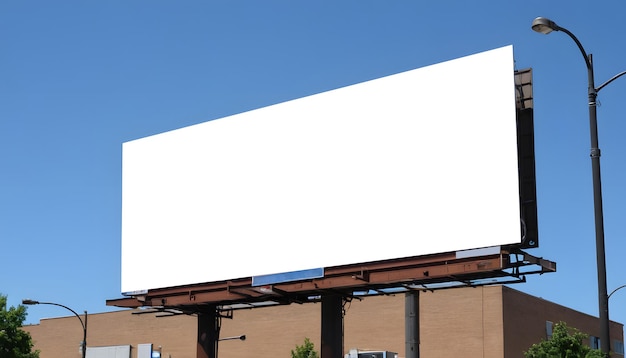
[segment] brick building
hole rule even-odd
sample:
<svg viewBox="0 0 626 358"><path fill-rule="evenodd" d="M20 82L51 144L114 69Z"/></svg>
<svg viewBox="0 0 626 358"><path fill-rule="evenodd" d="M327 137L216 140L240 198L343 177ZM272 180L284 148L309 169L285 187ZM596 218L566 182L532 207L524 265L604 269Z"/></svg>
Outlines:
<svg viewBox="0 0 626 358"><path fill-rule="evenodd" d="M552 323L563 321L591 336L587 344L593 345L599 333L599 322L597 318L521 292L506 286L485 286L420 292L420 357L464 357L509 358L523 357L523 352L532 344L548 337ZM246 340L233 339L219 342L219 358L268 357L289 357L292 349L303 343L306 336L320 349L320 304L309 303L267 307L234 311L232 319L222 318L220 338L246 335ZM196 354L197 334L197 321L195 316L182 315L159 317L155 314L134 314L141 310L124 310L108 313L92 314L88 316L88 347L130 346L131 358L137 357L137 345L149 343L165 358L194 358ZM372 296L346 302L344 322L344 350L346 354L351 348L396 351L399 357L405 357L405 294L383 296ZM80 357L79 346L82 335L82 329L74 316L42 319L39 324L24 327L32 336L42 358L59 358ZM611 346L615 357L623 356L623 324L611 322Z"/></svg>

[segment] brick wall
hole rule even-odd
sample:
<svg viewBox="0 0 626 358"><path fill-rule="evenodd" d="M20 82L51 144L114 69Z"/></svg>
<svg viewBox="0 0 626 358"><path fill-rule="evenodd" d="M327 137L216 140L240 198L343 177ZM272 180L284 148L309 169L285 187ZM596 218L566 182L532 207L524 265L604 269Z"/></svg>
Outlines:
<svg viewBox="0 0 626 358"><path fill-rule="evenodd" d="M522 352L545 336L545 320L564 321L590 334L596 333L598 322L595 318L506 287L495 286L420 292L420 353L422 358L441 357L522 358ZM246 334L247 340L227 340L219 343L219 358L278 357L289 358L291 350L308 338L320 349L321 303L306 303L234 311L234 319L222 319L221 338ZM160 345L163 358L196 358L197 317L184 315L159 318L152 314L132 314L130 310L90 315L88 319L88 346L132 345L131 356L135 358L137 344L152 343L156 350ZM344 351L354 348L395 351L403 358L405 351L404 294L368 297L361 300L355 299L345 305L344 330ZM75 316L41 320L40 324L23 327L33 335L36 349L40 349L42 358L80 358L79 346L82 336L82 329ZM612 336L622 341L622 325L613 323Z"/></svg>

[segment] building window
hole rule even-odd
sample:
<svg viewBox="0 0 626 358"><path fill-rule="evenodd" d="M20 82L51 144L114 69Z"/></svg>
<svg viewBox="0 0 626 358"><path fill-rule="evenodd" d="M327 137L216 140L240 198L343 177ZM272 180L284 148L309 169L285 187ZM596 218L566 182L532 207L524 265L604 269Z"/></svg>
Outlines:
<svg viewBox="0 0 626 358"><path fill-rule="evenodd" d="M612 346L613 353L620 355L624 355L624 344L623 342L618 340L614 340L613 343L613 348Z"/></svg>
<svg viewBox="0 0 626 358"><path fill-rule="evenodd" d="M593 349L601 349L601 342L599 337L594 336L590 336L589 339L590 343L590 347Z"/></svg>
<svg viewBox="0 0 626 358"><path fill-rule="evenodd" d="M547 339L551 339L552 338L553 326L553 322L549 321L546 321L546 335Z"/></svg>

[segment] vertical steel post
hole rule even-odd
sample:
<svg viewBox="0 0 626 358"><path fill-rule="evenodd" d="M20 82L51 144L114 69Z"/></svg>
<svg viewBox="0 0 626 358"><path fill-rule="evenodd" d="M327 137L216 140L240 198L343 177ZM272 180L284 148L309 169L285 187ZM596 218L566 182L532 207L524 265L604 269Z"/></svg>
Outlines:
<svg viewBox="0 0 626 358"><path fill-rule="evenodd" d="M87 322L88 314L86 310L84 312L84 322L83 333L82 352L82 358L86 358L87 338Z"/></svg>
<svg viewBox="0 0 626 358"><path fill-rule="evenodd" d="M405 293L405 358L419 358L419 330L420 326L419 313L419 291L413 291Z"/></svg>
<svg viewBox="0 0 626 358"><path fill-rule="evenodd" d="M322 304L321 305L321 358L343 358L343 309L342 307L343 299L341 295L328 294L321 297Z"/></svg>
<svg viewBox="0 0 626 358"><path fill-rule="evenodd" d="M217 344L219 336L218 326L218 319L219 319L215 305L210 305L207 309L197 314L197 351L196 358L217 358Z"/></svg>

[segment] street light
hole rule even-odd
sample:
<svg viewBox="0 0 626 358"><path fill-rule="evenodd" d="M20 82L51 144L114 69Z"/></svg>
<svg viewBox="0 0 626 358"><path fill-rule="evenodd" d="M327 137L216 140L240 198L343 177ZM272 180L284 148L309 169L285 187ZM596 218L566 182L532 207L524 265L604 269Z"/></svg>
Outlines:
<svg viewBox="0 0 626 358"><path fill-rule="evenodd" d="M600 169L600 150L598 144L596 101L598 92L607 85L616 79L626 74L626 71L619 73L598 87L595 87L594 80L593 63L591 54L587 54L579 40L568 30L559 26L551 20L543 17L537 17L532 23L532 29L537 32L545 34L549 34L553 31L560 31L566 33L577 45L584 58L588 73L588 100L590 127L591 143L591 151L590 153L592 165L596 241L596 253L598 284L599 314L600 322L600 336L602 352L608 355L610 350L609 320L605 252L601 182Z"/></svg>
<svg viewBox="0 0 626 358"><path fill-rule="evenodd" d="M22 300L22 304L27 305L34 305L41 304L52 305L62 307L72 312L79 320L83 329L83 340L81 345L82 353L82 358L86 358L86 349L87 341L86 343L87 331L87 311L84 311L84 320L79 316L77 312L68 307L64 305L55 303L47 302L40 302L35 300L27 299Z"/></svg>

